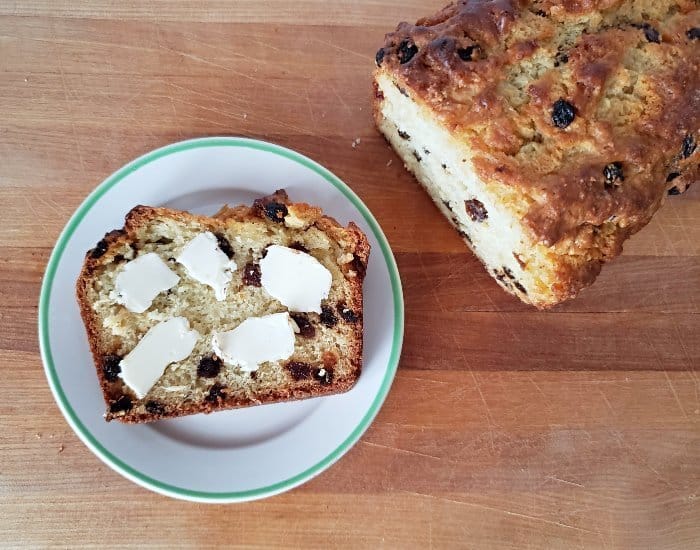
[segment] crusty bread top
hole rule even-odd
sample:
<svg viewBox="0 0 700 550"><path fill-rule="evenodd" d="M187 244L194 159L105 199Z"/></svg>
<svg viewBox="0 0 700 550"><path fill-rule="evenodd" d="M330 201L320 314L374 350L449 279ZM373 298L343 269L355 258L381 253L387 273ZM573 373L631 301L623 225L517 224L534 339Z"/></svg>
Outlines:
<svg viewBox="0 0 700 550"><path fill-rule="evenodd" d="M362 361L362 285L369 254L367 238L352 221L346 229L311 205L291 202L283 190L273 195L257 200L252 207L224 207L212 218L164 208L137 206L128 213L123 229L110 232L87 255L77 283L77 295L107 408L106 418L130 422L144 422L161 418L341 392L353 386L360 373ZM281 244L302 250L312 255L331 271L333 278L330 294L321 315L313 313L291 314L300 331L295 338L295 352L289 360L265 363L254 374L225 366L212 354L211 336L214 331L232 330L246 318L286 311L285 307L268 295L260 285L258 262L269 244ZM143 399L138 399L118 376L118 361L133 349L146 332L160 321L182 315L200 335L191 356L167 367L163 376ZM146 252L156 252L180 277L180 282L169 292L160 294L146 312L137 315L116 303L112 295L116 275L125 261ZM216 234L221 249L238 264L226 298L217 302L212 289L193 280L174 259L187 241L204 230Z"/></svg>
<svg viewBox="0 0 700 550"><path fill-rule="evenodd" d="M536 241L556 246L561 254L585 254L592 260L617 256L625 238L648 222L670 188L673 195L698 179L698 151L700 111L700 10L694 0L568 0L563 2L502 0L488 1L468 0L455 3L413 25L404 22L386 37L384 47L377 52L377 74L389 74L402 92L430 109L471 151L476 172L524 222Z"/></svg>

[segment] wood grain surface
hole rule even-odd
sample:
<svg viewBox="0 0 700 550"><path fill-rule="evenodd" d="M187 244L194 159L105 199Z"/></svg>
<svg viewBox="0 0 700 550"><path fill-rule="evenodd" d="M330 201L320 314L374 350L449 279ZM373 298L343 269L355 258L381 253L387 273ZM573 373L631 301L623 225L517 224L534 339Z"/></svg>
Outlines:
<svg viewBox="0 0 700 550"><path fill-rule="evenodd" d="M118 1L0 0L0 417L0 546L159 545L332 548L608 548L691 549L700 546L700 184L669 200L650 225L627 244L624 255L606 268L596 284L578 299L546 313L535 311L503 293L468 251L375 130L370 115L370 76L375 48L400 19L413 20L440 7L443 0L388 2L165 0L154 2ZM376 421L355 447L332 468L300 488L274 498L242 505L205 505L175 501L141 489L104 466L72 433L51 397L39 358L36 326L38 292L45 265L58 234L81 200L106 176L136 156L173 141L207 135L241 135L273 141L311 156L344 179L375 213L395 252L404 284L406 307L405 347L395 383Z"/></svg>

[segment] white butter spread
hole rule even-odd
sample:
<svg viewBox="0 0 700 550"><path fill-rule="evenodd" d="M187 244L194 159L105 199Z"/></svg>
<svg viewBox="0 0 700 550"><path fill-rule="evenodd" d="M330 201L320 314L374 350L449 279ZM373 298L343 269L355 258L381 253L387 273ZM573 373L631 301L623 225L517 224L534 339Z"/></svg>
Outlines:
<svg viewBox="0 0 700 550"><path fill-rule="evenodd" d="M327 298L331 287L332 277L331 272L312 256L303 252L279 245L272 245L267 248L267 255L260 260L261 278L261 285L270 295L292 311L321 313L321 300Z"/></svg>
<svg viewBox="0 0 700 550"><path fill-rule="evenodd" d="M127 263L117 275L115 285L116 301L135 313L142 313L150 307L154 299L158 294L171 288L179 282L178 275L171 271L157 253L146 253Z"/></svg>
<svg viewBox="0 0 700 550"><path fill-rule="evenodd" d="M191 354L199 335L197 331L190 330L188 320L183 317L175 317L155 325L147 332L134 349L121 360L120 364L121 372L119 376L123 379L124 383L134 391L140 400L144 397L163 374L166 367L171 363L185 359Z"/></svg>
<svg viewBox="0 0 700 550"><path fill-rule="evenodd" d="M210 232L204 232L194 237L184 248L176 260L185 267L190 276L201 283L209 286L214 290L216 299L220 301L225 299L226 291L232 277L232 272L237 269L236 263L228 258L218 245L215 235Z"/></svg>
<svg viewBox="0 0 700 550"><path fill-rule="evenodd" d="M289 314L285 312L258 317L252 317L247 319L231 331L215 333L212 340L212 347L214 351L225 363L238 367L247 372L255 371L264 362L288 359L294 353L294 341L295 337Z"/></svg>

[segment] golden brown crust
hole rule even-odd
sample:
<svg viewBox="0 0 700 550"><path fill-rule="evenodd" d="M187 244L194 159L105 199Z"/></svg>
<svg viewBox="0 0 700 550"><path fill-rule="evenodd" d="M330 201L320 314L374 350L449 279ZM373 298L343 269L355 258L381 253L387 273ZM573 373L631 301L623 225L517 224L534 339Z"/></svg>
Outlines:
<svg viewBox="0 0 700 550"><path fill-rule="evenodd" d="M662 202L668 174L692 172L697 179L698 159L682 158L683 141L689 136L697 144L700 112L698 65L700 42L686 36L687 30L700 26L700 15L693 1L653 2L650 13L678 12L668 17L634 20L635 13L624 9L631 2L568 2L561 4L505 1L479 2L471 1L450 5L434 17L420 20L416 26L403 23L387 36L380 70L389 72L417 98L427 103L447 126L455 129L478 155L478 169L483 180L520 188L534 200L526 220L541 240L552 245L586 224L600 226L614 214L624 227L640 228ZM558 29L573 22L582 25L573 44L565 46L569 61L533 77L516 94L506 69L544 52L554 58L566 37ZM623 118L610 107L612 80L628 80L631 74L638 78L629 100L638 109ZM562 96L576 108L576 118L565 130L551 124L552 105ZM621 161L625 169L624 185L606 187L603 171L607 163ZM400 63L401 44L407 41L418 49L408 62ZM659 43L646 41L643 27L646 23L659 33ZM640 71L627 66L630 50L639 53ZM456 51L473 47L472 61L463 61ZM517 155L526 145L536 143L540 145L527 157ZM605 5L606 13L595 11Z"/></svg>
<svg viewBox="0 0 700 550"><path fill-rule="evenodd" d="M562 263L559 296L566 299L594 280L602 264L620 253L624 241L648 222L669 192L676 195L698 180L700 148L700 41L697 37L700 15L697 2L690 0L602 0L536 1L498 0L487 1L465 0L453 4L413 25L401 22L377 54L377 75L389 75L401 92L426 108L470 150L476 174L496 193L511 199L533 240L573 259ZM618 163L622 178L606 178L606 168ZM375 86L374 113L378 119L382 92Z"/></svg>
<svg viewBox="0 0 700 550"><path fill-rule="evenodd" d="M369 254L369 245L365 236L353 222L345 229L333 219L323 215L321 209L302 203L292 203L283 189L274 194L260 199L252 206L223 207L211 218L165 208L137 205L126 215L123 229L108 232L86 255L82 269L76 283L76 295L107 410L105 417L108 421L114 419L127 423L149 422L157 419L250 406L260 404L302 399L345 392L353 387L361 373L363 328L362 309L362 284ZM226 225L228 221L277 223L267 218L263 205L272 202L284 204L289 212L309 226L315 225L346 252L354 256L347 266L354 266L358 273L349 273L350 267L344 266L343 271L351 290L347 306L359 316L353 323L353 334L349 354L353 370L342 377L335 377L329 384L321 384L314 380L301 382L271 391L262 391L248 398L241 398L222 389L215 399L185 403L178 407L146 412L142 410L110 412L110 406L123 396L136 399L120 378L108 381L103 368L103 361L116 351L105 338L100 326L100 320L91 305L87 291L98 269L114 261L117 251L137 240L136 232L153 220L171 219L187 222L194 221L214 232Z"/></svg>

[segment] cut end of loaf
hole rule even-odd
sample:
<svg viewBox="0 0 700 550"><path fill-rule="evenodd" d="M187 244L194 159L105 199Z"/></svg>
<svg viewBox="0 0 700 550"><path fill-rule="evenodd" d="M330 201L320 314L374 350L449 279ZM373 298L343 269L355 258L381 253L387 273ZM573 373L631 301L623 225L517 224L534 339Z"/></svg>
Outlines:
<svg viewBox="0 0 700 550"><path fill-rule="evenodd" d="M77 284L77 294L107 410L105 418L129 423L154 421L158 419L346 392L356 383L362 368L362 286L370 248L363 233L352 223L345 229L318 208L302 203L292 203L283 190L258 200L252 206L224 207L212 218L167 209L138 206L127 215L124 228L110 232L88 253ZM260 286L259 261L272 243L292 248L313 256L333 274L329 297L322 302L322 314L290 312L295 328L294 354L286 360L262 363L257 370L250 373L224 363L212 350L212 333L232 330L246 319L288 311ZM182 315L200 335L190 356L167 366L159 380L141 400L120 378L120 360L133 350L145 333L159 322ZM160 293L144 313L133 313L114 300L115 277L125 263L145 253L157 253L181 279L169 292ZM213 289L192 279L175 259L187 242L205 230L216 234L220 249L237 264L224 300L216 300Z"/></svg>
<svg viewBox="0 0 700 550"><path fill-rule="evenodd" d="M586 283L579 277L584 271L566 259L562 260L545 247L535 242L519 216L518 206L509 204L511 198L501 196L480 179L473 167L469 151L450 134L420 102L411 97L410 93L387 74L378 73L375 83L378 99L375 104L375 115L377 126L412 173L429 194L438 208L454 227L501 287L524 302L540 308L547 308L575 295ZM599 268L599 264L586 266L587 276L591 281Z"/></svg>

